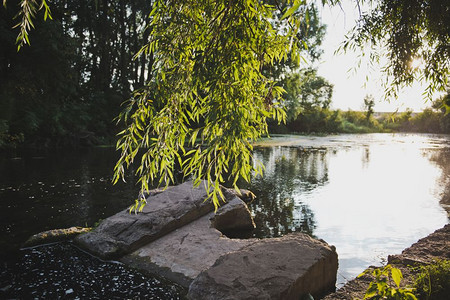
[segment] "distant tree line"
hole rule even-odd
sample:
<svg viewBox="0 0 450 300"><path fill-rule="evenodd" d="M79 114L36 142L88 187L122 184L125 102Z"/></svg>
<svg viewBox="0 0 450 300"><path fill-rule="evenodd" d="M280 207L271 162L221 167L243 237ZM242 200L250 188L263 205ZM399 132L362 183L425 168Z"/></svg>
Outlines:
<svg viewBox="0 0 450 300"><path fill-rule="evenodd" d="M431 103L431 107L425 109L421 112L414 114L410 109L389 119L387 115L380 119L384 124L384 128L388 130L404 132L438 133L443 133L450 134L450 113L448 113L448 108L450 105L450 88L445 95L437 99Z"/></svg>
<svg viewBox="0 0 450 300"><path fill-rule="evenodd" d="M305 106L292 117L287 120L286 124L279 124L271 123L270 130L273 133L325 134L344 133L363 133L388 132L440 133L450 134L450 115L447 108L450 104L449 90L447 94L437 99L430 104L430 107L425 109L421 112L414 112L408 108L405 112L390 112L379 114L374 114L374 106L373 99L369 96L364 99L364 104L365 110L359 111L351 111L331 110L327 104L328 102L313 106Z"/></svg>

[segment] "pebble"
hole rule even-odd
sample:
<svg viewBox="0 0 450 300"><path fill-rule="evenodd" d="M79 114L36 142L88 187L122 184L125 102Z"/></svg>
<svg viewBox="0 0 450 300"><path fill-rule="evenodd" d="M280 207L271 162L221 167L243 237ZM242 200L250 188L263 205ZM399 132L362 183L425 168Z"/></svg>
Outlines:
<svg viewBox="0 0 450 300"><path fill-rule="evenodd" d="M185 299L186 291L173 283L151 277L129 268L120 263L106 262L100 260L79 250L69 242L47 245L32 249L24 249L14 261L7 261L4 268L0 268L0 299L58 299L68 297L72 299L177 299Z"/></svg>

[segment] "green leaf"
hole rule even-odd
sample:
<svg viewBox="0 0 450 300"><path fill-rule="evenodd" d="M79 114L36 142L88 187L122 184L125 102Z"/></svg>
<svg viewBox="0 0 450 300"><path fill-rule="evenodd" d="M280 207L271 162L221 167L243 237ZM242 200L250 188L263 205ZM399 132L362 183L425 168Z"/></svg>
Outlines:
<svg viewBox="0 0 450 300"><path fill-rule="evenodd" d="M403 277L402 272L397 268L392 268L391 271L392 278L394 282L397 286L398 287L400 286L400 282Z"/></svg>
<svg viewBox="0 0 450 300"><path fill-rule="evenodd" d="M369 299L378 294L378 289L377 284L372 282L373 283L370 283L369 287L366 292L364 298L365 299Z"/></svg>
<svg viewBox="0 0 450 300"><path fill-rule="evenodd" d="M287 18L293 14L299 7L301 3L301 1L297 1L299 0L295 1L293 5L288 9L287 10L283 15L281 19L282 19L282 20Z"/></svg>
<svg viewBox="0 0 450 300"><path fill-rule="evenodd" d="M413 294L409 292L405 293L405 294L407 298L408 299L413 300L417 300L416 296Z"/></svg>

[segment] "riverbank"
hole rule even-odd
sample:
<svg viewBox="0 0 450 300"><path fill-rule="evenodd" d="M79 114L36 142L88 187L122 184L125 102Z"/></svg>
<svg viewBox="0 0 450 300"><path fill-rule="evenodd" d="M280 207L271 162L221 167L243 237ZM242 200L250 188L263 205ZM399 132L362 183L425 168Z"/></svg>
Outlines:
<svg viewBox="0 0 450 300"><path fill-rule="evenodd" d="M404 277L402 281L402 286L412 286L419 270L411 268L430 264L437 260L450 260L450 224L446 224L443 228L437 230L426 237L419 240L408 248L404 249L400 255L393 255L388 257L388 263L401 270ZM341 288L335 292L323 298L323 300L350 299L348 300L359 299L363 299L365 292L368 287L370 282L375 278L367 271L365 275L356 278L348 282ZM377 267L369 267L371 271Z"/></svg>

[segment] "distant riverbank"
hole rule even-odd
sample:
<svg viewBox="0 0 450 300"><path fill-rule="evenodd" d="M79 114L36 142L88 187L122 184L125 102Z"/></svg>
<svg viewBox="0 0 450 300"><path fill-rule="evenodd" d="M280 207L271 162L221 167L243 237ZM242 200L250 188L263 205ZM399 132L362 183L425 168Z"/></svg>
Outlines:
<svg viewBox="0 0 450 300"><path fill-rule="evenodd" d="M421 112L414 113L410 110L401 113L397 112L374 113L368 114L367 112L347 110L349 111L334 110L319 108L309 111L307 110L302 112L296 117L287 120L285 124L269 123L269 132L273 133L288 134L296 133L307 134L325 134L348 133L383 133L398 132L421 133L450 133L450 114L445 115L445 109L436 106L433 108L428 108Z"/></svg>

